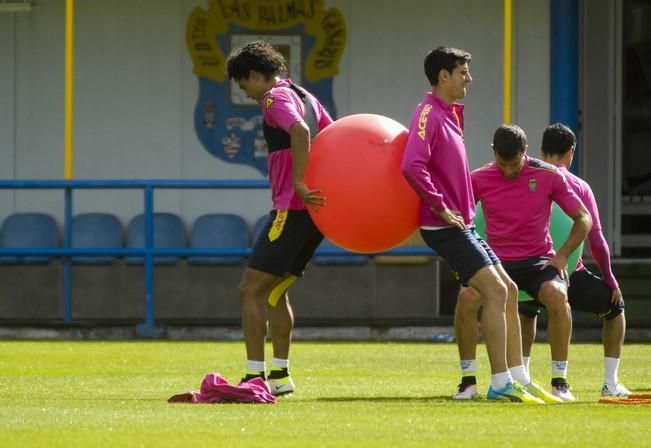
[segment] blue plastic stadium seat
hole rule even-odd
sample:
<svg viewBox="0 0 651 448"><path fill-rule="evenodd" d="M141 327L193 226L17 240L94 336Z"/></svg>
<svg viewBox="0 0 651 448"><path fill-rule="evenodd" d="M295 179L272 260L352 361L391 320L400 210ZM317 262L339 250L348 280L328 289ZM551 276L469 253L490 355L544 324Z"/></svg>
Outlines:
<svg viewBox="0 0 651 448"><path fill-rule="evenodd" d="M256 241L258 237L259 237L270 218L270 214L268 214L261 216L255 223L253 228L252 237L252 244L255 244Z"/></svg>
<svg viewBox="0 0 651 448"><path fill-rule="evenodd" d="M232 214L207 214L199 217L195 222L192 229L191 240L191 248L247 248L249 245L248 227L246 222L242 217ZM189 258L190 263L195 264L239 265L245 257L240 256L194 256Z"/></svg>
<svg viewBox="0 0 651 448"><path fill-rule="evenodd" d="M314 259L314 263L318 265L362 265L368 262L369 256L360 254L358 255L315 255ZM336 246L325 237L319 248L335 248Z"/></svg>
<svg viewBox="0 0 651 448"><path fill-rule="evenodd" d="M59 248L59 237L57 224L52 216L42 213L16 213L7 217L0 228L0 247L5 248ZM4 256L0 257L0 263L7 264L48 264L52 257L39 255L22 255L18 256Z"/></svg>
<svg viewBox="0 0 651 448"><path fill-rule="evenodd" d="M123 237L121 223L117 217L108 213L83 213L73 217L72 224L72 239L71 246L74 248L123 248ZM71 258L74 264L111 264L115 261L117 257L113 255L91 255L89 256L75 256Z"/></svg>
<svg viewBox="0 0 651 448"><path fill-rule="evenodd" d="M186 248L186 243L185 230L183 222L178 215L171 213L153 213L153 244L155 248ZM139 214L130 221L127 231L127 248L144 248L145 244L145 219L144 214ZM172 265L178 263L179 256L154 256L154 263L161 265ZM127 264L144 264L144 257L138 256L125 257Z"/></svg>

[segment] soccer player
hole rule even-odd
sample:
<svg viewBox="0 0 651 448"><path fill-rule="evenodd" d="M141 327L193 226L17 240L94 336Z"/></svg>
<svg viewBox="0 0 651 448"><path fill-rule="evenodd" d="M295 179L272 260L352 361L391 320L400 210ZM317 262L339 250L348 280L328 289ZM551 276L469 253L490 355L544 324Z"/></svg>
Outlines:
<svg viewBox="0 0 651 448"><path fill-rule="evenodd" d="M415 110L410 126L410 132L402 163L402 170L406 179L420 197L419 216L420 231L426 243L439 255L447 261L462 283L470 285L480 293L483 308L486 343L492 374L488 395L489 399L515 401L540 404L544 402L533 396L511 376L507 366L507 330L517 347L518 355L521 359L520 332L516 298L517 288L504 271L494 253L474 230L475 205L463 135L463 106L456 101L466 96L466 86L472 82L468 64L471 60L471 54L455 48L440 47L429 52L424 61L425 74L432 88Z"/></svg>
<svg viewBox="0 0 651 448"><path fill-rule="evenodd" d="M307 264L323 238L308 214L306 207L317 209L326 203L320 190L312 190L304 183L303 178L309 157L310 139L332 122L331 117L314 96L288 79L281 79L280 75L286 70L284 57L271 45L263 41L254 41L232 51L227 59L227 72L229 79L234 79L247 96L260 103L264 119L263 129L268 148L268 164L273 206L269 219L260 236L255 242L239 287L242 310L242 321L247 355L246 372L242 381L265 376L266 371L264 351L268 322L271 332L273 355L268 381L272 394L277 395L292 393L295 387L289 373L289 352L294 321L287 291L297 278L302 276Z"/></svg>
<svg viewBox="0 0 651 448"><path fill-rule="evenodd" d="M557 167L566 178L571 188L581 199L591 216L593 224L587 239L592 256L600 270L602 277L598 277L585 268L580 257L576 268L570 277L568 292L568 301L572 310L594 313L603 320L603 328L602 341L604 349L604 380L601 391L602 396L627 397L631 392L618 381L618 370L626 326L622 293L611 269L609 248L602 232L596 201L592 189L585 181L568 171L573 159L577 139L571 129L560 123L548 125L543 134L541 151L543 160ZM522 323L523 354L528 367L531 347L535 338L537 316L540 312L540 307L534 302L522 302L519 311Z"/></svg>
<svg viewBox="0 0 651 448"><path fill-rule="evenodd" d="M524 130L513 124L500 126L494 134L493 145L495 161L472 172L472 184L476 200L481 201L486 224L487 240L501 261L505 270L518 286L547 308L549 315L548 335L552 356L552 394L560 401L575 401L566 379L572 322L567 296L567 258L587 236L592 224L590 215L562 172L552 165L526 155L527 142ZM462 367L475 359L475 347L478 339L477 314L481 304L473 288L461 288L455 312L455 323ZM552 201L557 203L574 222L567 239L555 254L549 229ZM462 372L461 393L467 377L474 379L473 372ZM482 322L486 322L486 316L482 314Z"/></svg>

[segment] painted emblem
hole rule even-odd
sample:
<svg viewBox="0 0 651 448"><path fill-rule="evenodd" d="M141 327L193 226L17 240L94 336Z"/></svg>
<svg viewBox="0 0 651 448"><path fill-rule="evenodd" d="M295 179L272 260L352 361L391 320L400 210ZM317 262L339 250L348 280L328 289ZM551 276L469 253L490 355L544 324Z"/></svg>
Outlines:
<svg viewBox="0 0 651 448"><path fill-rule="evenodd" d="M347 35L346 24L340 11L335 8L325 8L322 0L209 0L207 9L196 7L187 19L186 42L193 64L193 72L199 80L199 92L194 111L194 124L198 139L209 153L224 161L253 166L263 174L267 175L267 152L262 130L262 115L259 104L245 96L234 81L230 82L226 76L225 57L231 50L254 40L266 40L276 47L288 62L288 77L314 94L335 119L336 113L333 91L333 79L339 70L339 62L345 47ZM274 99L268 97L264 106L271 107Z"/></svg>

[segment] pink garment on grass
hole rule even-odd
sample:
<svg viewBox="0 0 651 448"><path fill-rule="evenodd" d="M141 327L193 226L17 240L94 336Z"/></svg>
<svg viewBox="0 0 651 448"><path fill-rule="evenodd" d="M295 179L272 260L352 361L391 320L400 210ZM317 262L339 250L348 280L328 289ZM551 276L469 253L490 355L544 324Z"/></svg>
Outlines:
<svg viewBox="0 0 651 448"><path fill-rule="evenodd" d="M205 403L276 403L276 397L271 394L267 384L262 378L256 378L235 385L229 383L217 373L212 373L205 376L202 382L201 387L199 392L190 392L173 396L167 402Z"/></svg>

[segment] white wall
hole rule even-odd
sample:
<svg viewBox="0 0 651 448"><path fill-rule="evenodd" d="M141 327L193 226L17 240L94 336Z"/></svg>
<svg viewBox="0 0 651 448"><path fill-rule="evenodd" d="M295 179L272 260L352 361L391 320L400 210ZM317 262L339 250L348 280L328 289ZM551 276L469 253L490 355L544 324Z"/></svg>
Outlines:
<svg viewBox="0 0 651 448"><path fill-rule="evenodd" d="M550 30L550 6L548 1L534 1L516 2L514 39L514 71L513 76L514 90L513 121L521 126L528 135L529 152L532 156L540 157L540 149L544 128L549 124L550 114Z"/></svg>
<svg viewBox="0 0 651 448"><path fill-rule="evenodd" d="M209 154L194 135L193 112L199 87L185 43L185 29L188 16L196 6L206 7L202 0L98 0L76 2L75 178L262 178L252 167L225 163ZM466 142L473 168L491 159L489 145L494 130L502 121L502 0L403 0L325 0L326 7L337 7L346 19L348 39L334 87L339 116L363 112L383 114L407 124L414 108L429 88L421 66L427 50L442 45L461 47L474 54L470 69L474 79L466 99ZM64 170L64 45L64 0L40 0L31 13L0 15L0 98L0 175L4 178L63 178ZM515 35L514 120L530 133L530 150L536 149L549 113L549 72L548 0L541 0L516 10L518 25ZM200 191L158 191L156 210L181 213L189 224L200 214L212 211L237 212L252 222L270 207L269 191L248 190ZM143 210L141 192L115 191L78 191L75 195L75 212L107 210L126 220ZM62 219L61 194L57 192L0 193L0 215L11 211L44 210Z"/></svg>
<svg viewBox="0 0 651 448"><path fill-rule="evenodd" d="M0 15L0 42L4 43L0 47L0 177L4 179L10 179L14 177L15 150L15 60L15 17L11 15ZM14 193L7 190L0 190L0 216L4 216L14 211Z"/></svg>

